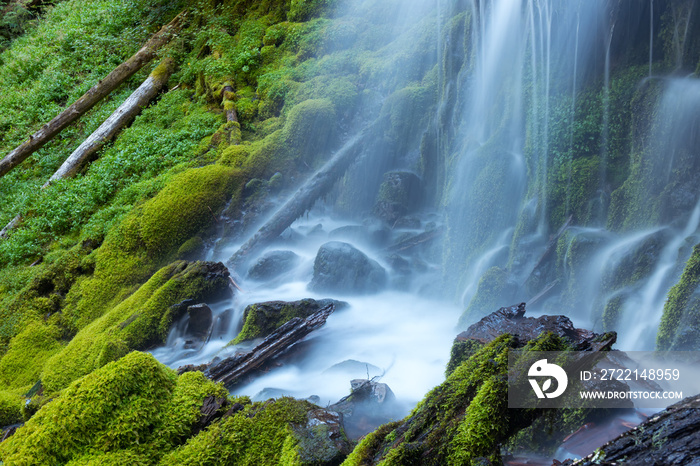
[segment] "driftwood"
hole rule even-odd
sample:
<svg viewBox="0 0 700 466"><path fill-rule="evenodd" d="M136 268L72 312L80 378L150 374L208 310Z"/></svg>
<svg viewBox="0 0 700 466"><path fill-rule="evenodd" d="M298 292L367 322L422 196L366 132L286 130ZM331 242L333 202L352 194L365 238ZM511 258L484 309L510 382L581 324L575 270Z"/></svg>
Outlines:
<svg viewBox="0 0 700 466"><path fill-rule="evenodd" d="M78 171L85 161L101 149L113 136L130 122L142 109L151 100L155 97L160 90L167 82L172 73L174 66L172 60L167 59L153 71L140 87L135 90L115 112L76 149L42 187L43 189L49 186L53 181L72 176ZM4 238L21 221L21 215L17 214L0 232L0 238Z"/></svg>
<svg viewBox="0 0 700 466"><path fill-rule="evenodd" d="M345 172L350 165L361 152L361 143L364 134L360 133L345 144L326 165L307 181L250 239L240 247L238 251L230 258L227 264L230 268L243 263L246 258L258 252L270 242L275 239L298 218L311 208L318 199L330 191L334 184Z"/></svg>
<svg viewBox="0 0 700 466"><path fill-rule="evenodd" d="M185 14L181 13L159 31L134 55L116 68L106 77L100 81L75 102L36 132L26 141L12 151L0 161L0 177L5 174L47 143L61 131L76 120L125 81L153 59L160 48L169 42L182 26Z"/></svg>
<svg viewBox="0 0 700 466"><path fill-rule="evenodd" d="M223 382L225 386L230 387L236 384L240 379L286 351L308 334L324 325L328 317L335 310L335 304L331 303L305 319L295 317L284 324L268 336L258 345L250 351L232 356L210 366L204 370L206 376L217 382Z"/></svg>
<svg viewBox="0 0 700 466"><path fill-rule="evenodd" d="M100 127L96 130L67 158L61 166L46 183L43 187L47 187L52 182L56 180L69 177L75 174L86 160L98 151L119 131L131 122L131 121L158 93L166 84L174 69L174 62L170 59L166 59L146 79L122 104L117 110L110 115Z"/></svg>

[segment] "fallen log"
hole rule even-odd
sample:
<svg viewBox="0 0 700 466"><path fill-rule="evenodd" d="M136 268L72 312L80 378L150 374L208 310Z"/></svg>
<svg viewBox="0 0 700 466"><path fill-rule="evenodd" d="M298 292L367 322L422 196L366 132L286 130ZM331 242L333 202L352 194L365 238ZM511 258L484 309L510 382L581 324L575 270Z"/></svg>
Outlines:
<svg viewBox="0 0 700 466"><path fill-rule="evenodd" d="M115 89L128 78L132 76L155 57L158 50L170 41L173 36L181 29L186 14L182 12L162 28L135 54L116 68L108 75L89 90L84 95L36 132L26 141L12 151L0 161L0 176L2 176L18 165L33 153L42 147L65 128L76 120Z"/></svg>
<svg viewBox="0 0 700 466"><path fill-rule="evenodd" d="M174 69L174 62L170 59L165 59L147 78L122 104L117 110L110 115L100 127L96 130L67 158L61 166L41 188L47 187L52 182L56 180L69 177L75 174L87 159L97 152L119 131L131 122L134 117L154 98L167 83Z"/></svg>
<svg viewBox="0 0 700 466"><path fill-rule="evenodd" d="M331 303L305 319L295 317L284 324L268 336L258 345L248 352L240 353L209 366L203 371L206 376L217 382L221 382L227 387L233 386L244 377L286 351L293 345L310 333L324 325L328 317L335 310L335 304Z"/></svg>
<svg viewBox="0 0 700 466"><path fill-rule="evenodd" d="M275 239L298 218L311 208L318 199L330 191L334 184L343 174L361 152L361 142L365 133L363 131L345 144L326 165L308 180L248 241L241 246L238 250L229 260L227 264L230 268L242 264L246 258L258 252L271 241Z"/></svg>
<svg viewBox="0 0 700 466"><path fill-rule="evenodd" d="M416 235L384 249L388 252L398 252L407 250L426 243L442 235L444 231L443 227L439 227L432 230Z"/></svg>
<svg viewBox="0 0 700 466"><path fill-rule="evenodd" d="M117 110L74 151L44 185L41 189L48 187L53 181L72 176L78 171L85 161L101 149L114 135L128 124L157 94L167 82L173 71L174 65L172 60L166 58L149 76L140 87L135 90ZM17 214L0 232L0 238L5 238L9 233L21 221L21 215Z"/></svg>

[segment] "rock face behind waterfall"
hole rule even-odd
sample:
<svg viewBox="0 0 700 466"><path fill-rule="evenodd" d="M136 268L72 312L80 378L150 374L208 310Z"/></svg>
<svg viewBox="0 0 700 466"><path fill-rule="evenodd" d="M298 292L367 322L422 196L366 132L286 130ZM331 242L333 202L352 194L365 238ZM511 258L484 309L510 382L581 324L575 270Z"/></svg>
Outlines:
<svg viewBox="0 0 700 466"><path fill-rule="evenodd" d="M314 271L313 278L309 286L310 290L322 292L334 292L342 294L371 293L380 291L386 286L387 280L386 271L375 261L369 258L363 253L348 243L333 241L323 244L317 254L314 264Z"/></svg>

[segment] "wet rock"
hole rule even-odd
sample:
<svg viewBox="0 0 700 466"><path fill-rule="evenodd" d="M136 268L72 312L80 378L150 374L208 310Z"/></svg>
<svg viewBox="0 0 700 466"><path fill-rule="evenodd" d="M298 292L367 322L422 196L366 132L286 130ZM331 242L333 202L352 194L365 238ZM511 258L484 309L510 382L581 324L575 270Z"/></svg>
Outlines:
<svg viewBox="0 0 700 466"><path fill-rule="evenodd" d="M308 230L307 235L307 237L321 237L325 235L326 233L323 228L323 225L319 223L314 226Z"/></svg>
<svg viewBox="0 0 700 466"><path fill-rule="evenodd" d="M381 383L368 379L353 379L351 383L351 393L326 409L343 414L344 427L349 438L354 439L364 435L391 420L398 411L398 405L394 394L387 384Z"/></svg>
<svg viewBox="0 0 700 466"><path fill-rule="evenodd" d="M188 324L185 332L186 336L192 337L202 341L206 340L210 332L213 322L212 311L206 304L200 303L201 304L192 305L187 308L187 310L189 317Z"/></svg>
<svg viewBox="0 0 700 466"><path fill-rule="evenodd" d="M375 261L370 259L363 253L347 243L333 241L323 244L317 254L314 264L314 273L309 288L314 291L342 293L346 294L361 293L371 293L380 291L386 286L387 278L385 270Z"/></svg>
<svg viewBox="0 0 700 466"><path fill-rule="evenodd" d="M266 253L253 264L248 271L248 277L255 280L266 280L274 278L293 269L298 264L300 259L298 255L291 251L281 250L274 250Z"/></svg>
<svg viewBox="0 0 700 466"><path fill-rule="evenodd" d="M415 230L420 229L421 225L421 221L417 218L413 217L403 217L396 220L393 225L393 229L411 229Z"/></svg>
<svg viewBox="0 0 700 466"><path fill-rule="evenodd" d="M504 307L483 318L456 337L456 341L474 340L482 344L489 343L504 333L508 333L517 337L522 344L538 337L541 333L550 332L567 340L579 350L595 349L599 351L605 349L609 349L615 341L616 335L613 331L607 334L599 335L589 330L576 328L568 317L544 315L537 318L525 317L525 302L508 307Z"/></svg>
<svg viewBox="0 0 700 466"><path fill-rule="evenodd" d="M307 414L307 424L302 426L292 425L290 429L297 442L296 451L299 464L315 465L320 464L340 464L351 451L352 447L348 441L341 422L341 416L330 410L318 408L309 410Z"/></svg>
<svg viewBox="0 0 700 466"><path fill-rule="evenodd" d="M347 303L342 302L330 299L325 299L317 300L309 298L291 302L281 301L271 301L253 304L246 307L243 317L244 323L240 333L234 341L235 344L252 339L266 336L281 326L288 321L296 317L305 318L313 314L327 305L332 304L338 308L344 307Z"/></svg>
<svg viewBox="0 0 700 466"><path fill-rule="evenodd" d="M626 432L615 439L603 445L593 454L576 463L585 466L596 464L643 464L666 465L696 465L700 456L700 395L696 395L673 405L652 417L637 427ZM565 465L572 465L574 461L566 461Z"/></svg>
<svg viewBox="0 0 700 466"><path fill-rule="evenodd" d="M409 275L411 272L411 265L409 261L401 256L397 254L392 254L384 258L394 272L400 275Z"/></svg>
<svg viewBox="0 0 700 466"><path fill-rule="evenodd" d="M383 180L375 203L374 210L375 215L392 226L402 217L413 211L419 206L421 198L421 181L415 174L404 171L389 172L384 174Z"/></svg>
<svg viewBox="0 0 700 466"><path fill-rule="evenodd" d="M360 241L368 238L369 233L366 227L359 225L346 225L332 230L329 234L329 238L337 240L356 241Z"/></svg>

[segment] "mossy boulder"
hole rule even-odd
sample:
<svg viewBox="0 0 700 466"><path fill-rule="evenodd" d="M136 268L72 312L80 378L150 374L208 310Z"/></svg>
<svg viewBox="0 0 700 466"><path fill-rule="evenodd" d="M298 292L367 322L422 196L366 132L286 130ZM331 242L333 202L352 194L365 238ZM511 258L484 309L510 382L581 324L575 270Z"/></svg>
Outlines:
<svg viewBox="0 0 700 466"><path fill-rule="evenodd" d="M311 167L316 167L320 161L325 160L326 153L336 141L336 115L334 106L329 99L312 99L304 101L293 107L289 113L284 127L282 131L282 137L285 147L291 153L293 158Z"/></svg>
<svg viewBox="0 0 700 466"><path fill-rule="evenodd" d="M184 441L192 432L202 415L200 409L208 396L224 398L228 395L224 388L208 380L200 373L187 373L179 377L148 354L133 352L119 360L109 364L73 383L56 399L46 405L8 440L0 444L0 460L7 464L110 464L124 460L132 464L152 464L161 455Z"/></svg>
<svg viewBox="0 0 700 466"><path fill-rule="evenodd" d="M301 465L328 465L339 464L349 451L349 444L340 425L338 417L305 401L288 398L281 398L276 400L247 404L239 412L214 424L162 459L159 464L163 466L174 465L201 465L240 464L251 465L274 464Z"/></svg>
<svg viewBox="0 0 700 466"><path fill-rule="evenodd" d="M386 286L387 280L387 274L382 266L348 243L333 241L322 245L317 254L314 264L314 274L308 289L319 292L335 292L343 294L364 293L375 293L382 290Z"/></svg>
<svg viewBox="0 0 700 466"><path fill-rule="evenodd" d="M188 298L199 302L215 302L230 296L228 271L222 263L179 261L163 268L127 299L80 331L63 350L48 361L43 372L42 379L47 392L55 392L65 387L72 381L133 350L145 349L164 341L173 321L185 312L185 306L175 306Z"/></svg>
<svg viewBox="0 0 700 466"><path fill-rule="evenodd" d="M253 304L246 307L244 313L244 324L238 336L234 339L232 343L237 344L252 339L266 336L290 320L296 317L304 318L308 317L329 304L335 304L337 308L344 303L329 299L323 299L319 300L311 299L302 299L302 300L290 302L280 301L272 301Z"/></svg>

